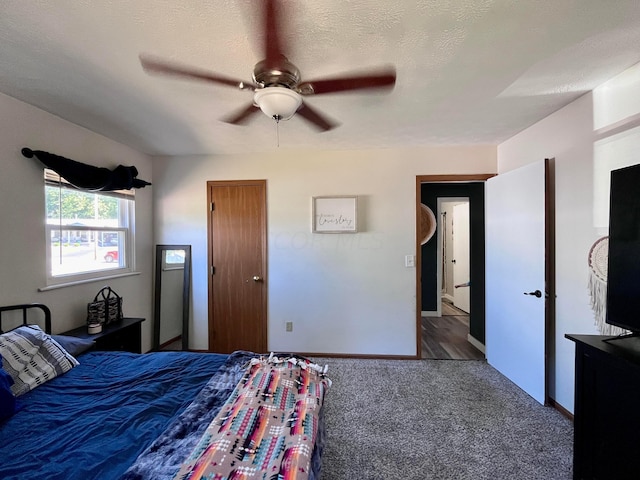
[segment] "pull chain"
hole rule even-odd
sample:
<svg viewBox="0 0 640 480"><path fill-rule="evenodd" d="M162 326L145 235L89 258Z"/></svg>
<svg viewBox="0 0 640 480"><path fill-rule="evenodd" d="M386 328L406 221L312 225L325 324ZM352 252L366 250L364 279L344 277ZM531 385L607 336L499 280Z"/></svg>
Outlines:
<svg viewBox="0 0 640 480"><path fill-rule="evenodd" d="M280 116L278 115L274 115L273 117L276 123L276 134L277 146L279 149L279 126Z"/></svg>

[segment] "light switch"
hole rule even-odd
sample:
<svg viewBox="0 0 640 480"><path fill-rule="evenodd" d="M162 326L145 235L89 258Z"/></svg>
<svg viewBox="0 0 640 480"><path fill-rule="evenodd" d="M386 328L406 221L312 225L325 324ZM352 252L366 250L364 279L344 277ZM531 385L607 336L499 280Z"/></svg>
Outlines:
<svg viewBox="0 0 640 480"><path fill-rule="evenodd" d="M415 267L415 259L414 255L406 255L405 258L405 265L408 269L409 268Z"/></svg>

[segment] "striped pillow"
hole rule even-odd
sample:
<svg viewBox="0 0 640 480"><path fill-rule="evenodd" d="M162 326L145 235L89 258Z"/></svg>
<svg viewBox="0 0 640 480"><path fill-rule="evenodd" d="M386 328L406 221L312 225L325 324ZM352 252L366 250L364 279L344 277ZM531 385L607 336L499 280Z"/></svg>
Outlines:
<svg viewBox="0 0 640 480"><path fill-rule="evenodd" d="M9 373L15 382L11 389L15 396L21 395L48 381L78 365L77 360L67 352L47 334L35 325L25 325L0 335L0 354L4 370Z"/></svg>

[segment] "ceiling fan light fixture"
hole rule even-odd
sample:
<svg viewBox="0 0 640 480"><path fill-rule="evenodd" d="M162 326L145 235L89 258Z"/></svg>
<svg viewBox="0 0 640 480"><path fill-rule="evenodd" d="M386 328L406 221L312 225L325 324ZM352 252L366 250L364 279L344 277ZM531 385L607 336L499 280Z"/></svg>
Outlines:
<svg viewBox="0 0 640 480"><path fill-rule="evenodd" d="M302 96L294 91L284 87L266 87L256 91L254 95L254 101L265 114L270 118L274 118L278 120L288 120L293 116L300 106L302 102Z"/></svg>

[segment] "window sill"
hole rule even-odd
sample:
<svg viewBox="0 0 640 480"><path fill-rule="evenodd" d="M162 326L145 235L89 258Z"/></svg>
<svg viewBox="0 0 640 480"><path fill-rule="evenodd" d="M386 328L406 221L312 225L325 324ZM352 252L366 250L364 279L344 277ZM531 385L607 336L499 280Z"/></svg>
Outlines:
<svg viewBox="0 0 640 480"><path fill-rule="evenodd" d="M84 284L96 282L102 282L108 280L125 277L139 275L142 273L140 272L128 272L126 273L117 274L96 278L86 279L57 284L47 286L38 288L38 292L43 292L52 290L74 286Z"/></svg>

